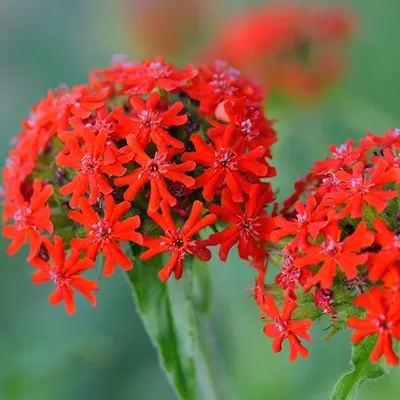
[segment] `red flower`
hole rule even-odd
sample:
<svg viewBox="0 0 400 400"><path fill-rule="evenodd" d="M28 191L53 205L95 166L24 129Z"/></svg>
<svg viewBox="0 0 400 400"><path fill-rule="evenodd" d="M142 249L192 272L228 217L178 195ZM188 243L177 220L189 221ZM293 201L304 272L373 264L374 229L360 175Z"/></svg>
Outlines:
<svg viewBox="0 0 400 400"><path fill-rule="evenodd" d="M57 120L59 116L59 109L56 105L55 97L53 92L49 90L47 97L41 99L39 103L33 106L29 116L23 122L23 126L26 130L18 137L24 136L25 138L29 135L32 145L24 147L32 154L32 148L36 148L35 149L39 155L45 148L48 141L56 134L58 122Z"/></svg>
<svg viewBox="0 0 400 400"><path fill-rule="evenodd" d="M265 314L264 318L268 317L272 319L272 323L267 321L264 327L264 334L269 337L274 339L272 347L274 352L280 352L282 349L282 344L283 340L288 339L290 348L290 361L292 362L296 360L298 352L305 359L308 355L308 351L301 343L298 337L300 337L308 341L311 341L311 336L306 331L311 328L313 322L309 319L305 320L291 320L292 313L297 308L297 304L286 295L282 314L278 309L275 304L273 297L267 294L264 297L264 303L260 304L261 309Z"/></svg>
<svg viewBox="0 0 400 400"><path fill-rule="evenodd" d="M244 97L249 105L257 104L264 98L262 89L258 85L242 76L238 70L229 67L227 63L223 61L217 60L214 65L207 68L200 69L197 77L193 80L193 84L188 90L189 95L200 101L200 112L211 115L219 103L224 100L237 100Z"/></svg>
<svg viewBox="0 0 400 400"><path fill-rule="evenodd" d="M334 302L334 293L330 289L326 289L322 288L318 285L314 293L312 293L312 296L315 302L315 305L323 311L324 313L333 315L337 313L334 308L333 309L332 305Z"/></svg>
<svg viewBox="0 0 400 400"><path fill-rule="evenodd" d="M34 169L35 165L36 158L32 152L32 151L27 150L31 147L25 147L22 152L18 149L10 152L9 156L6 160L5 167L3 170L3 180L5 187L6 194L9 198L13 199L20 190L21 185Z"/></svg>
<svg viewBox="0 0 400 400"><path fill-rule="evenodd" d="M384 275L382 279L384 283L385 288L389 288L392 295L400 295L400 265L397 263L392 265Z"/></svg>
<svg viewBox="0 0 400 400"><path fill-rule="evenodd" d="M29 201L25 201L21 193L16 191L13 199L6 204L5 211L6 221L12 216L14 220L14 224L5 226L2 232L5 237L13 240L8 248L7 253L11 255L15 254L28 239L30 243L30 251L28 257L28 261L33 259L40 247L42 240L41 235L41 231L53 232L53 225L50 220L51 212L49 205L45 205L53 193L53 187L49 185L42 186L42 182L36 178L33 184L33 193Z"/></svg>
<svg viewBox="0 0 400 400"><path fill-rule="evenodd" d="M186 254L194 255L204 261L208 261L211 257L211 251L205 247L207 242L193 239L193 236L206 227L215 223L217 219L216 215L210 214L202 218L203 204L199 201L194 202L191 214L185 223L182 228L177 228L171 216L170 209L166 201L162 201L161 206L162 214L148 212L149 216L164 230L165 234L158 238L144 237L143 245L150 248L142 254L141 259L146 261L161 253L167 252L171 252L171 257L168 263L159 272L160 279L164 282L171 276L173 271L176 279L181 279L183 272L183 265Z"/></svg>
<svg viewBox="0 0 400 400"><path fill-rule="evenodd" d="M296 252L290 252L286 254L279 274L275 278L275 283L284 290L287 291L289 297L294 300L298 300L295 291L300 283L300 286L304 286L309 278L313 276L312 272L306 268L298 268L295 262L297 258Z"/></svg>
<svg viewBox="0 0 400 400"><path fill-rule="evenodd" d="M189 161L178 164L170 161L170 157L166 154L155 153L154 158L150 158L140 145L138 139L132 135L127 136L128 145L134 156L134 161L141 166L133 171L132 173L116 179L114 182L117 187L129 185L128 189L124 192L124 198L130 201L134 200L139 190L141 190L147 182L150 182L150 192L149 211L154 212L158 210L161 200L165 199L171 207L175 206L177 202L176 198L170 193L164 178L167 178L174 182L178 181L189 187L193 185L195 181L192 177L185 175L185 172L194 170L196 166L195 162Z"/></svg>
<svg viewBox="0 0 400 400"><path fill-rule="evenodd" d="M123 93L149 93L158 87L161 89L168 91L172 91L180 87L184 86L198 74L198 72L193 66L189 64L185 68L180 70L171 64L165 62L162 57L158 57L153 60L148 60L131 68L130 76L125 79L122 79L122 84L124 88Z"/></svg>
<svg viewBox="0 0 400 400"><path fill-rule="evenodd" d="M371 144L378 147L386 148L390 148L394 145L395 148L398 148L400 141L400 129L390 129L386 131L384 136L377 136L372 133L368 133L367 138L361 139L361 145L371 146Z"/></svg>
<svg viewBox="0 0 400 400"><path fill-rule="evenodd" d="M343 168L352 166L356 162L360 159L365 151L364 147L358 147L354 148L354 140L346 140L346 142L340 146L332 145L329 146L329 150L333 154L325 160L321 161L317 161L314 168L311 169L314 174L326 174L330 172L334 173L338 171Z"/></svg>
<svg viewBox="0 0 400 400"><path fill-rule="evenodd" d="M151 141L156 144L159 152L167 152L169 146L182 150L184 149L184 143L170 135L166 129L172 126L180 126L187 122L187 115L178 115L184 107L183 103L179 102L175 102L168 110L162 112L159 108L160 96L157 92L153 92L145 103L140 97L134 96L130 99L130 104L136 111L136 115L127 115L121 112L115 112L114 117L119 121L120 125L117 129L121 129L128 134L134 134L138 139L144 149Z"/></svg>
<svg viewBox="0 0 400 400"><path fill-rule="evenodd" d="M81 145L77 137L69 132L65 132L60 138L65 141L65 148L57 157L56 161L59 166L67 167L75 169L78 173L70 182L60 188L60 194L65 195L73 194L69 204L73 207L77 207L79 198L90 190L89 203L94 204L101 193L105 195L110 194L113 190L108 181L106 175L113 176L120 176L124 174L127 169L122 166L122 162L126 162L127 158L122 156L111 164L106 164L104 157L104 153L107 146L107 131L100 131L96 137L92 127L85 127L81 129L80 135L84 141Z"/></svg>
<svg viewBox="0 0 400 400"><path fill-rule="evenodd" d="M97 137L100 133L106 136L105 147L103 157L104 155L104 165L110 165L115 163L119 160L121 162L130 161L129 157L123 160L121 158L123 154L119 149L117 145L118 141L125 138L125 135L121 135L116 129L116 124L113 118L113 113L107 114L104 109L97 110L95 117L94 115L84 120L74 117L70 118L69 122L73 130L68 132L68 134L74 134L79 140L83 139L82 134L86 129L90 129Z"/></svg>
<svg viewBox="0 0 400 400"><path fill-rule="evenodd" d="M47 281L53 281L55 285L55 291L50 295L49 300L50 304L54 305L59 303L60 301L64 301L66 311L70 314L75 313L74 293L73 289L82 293L90 302L94 307L96 304L96 300L92 292L99 290L98 286L96 281L86 279L80 276L86 269L94 268L94 262L87 257L80 259L80 252L75 249L71 249L70 257L66 260L66 255L63 243L59 236L54 236L54 246L48 238L43 238L43 241L50 256L53 260L53 264L38 257L32 260L31 264L40 270L33 275L32 280L35 284L40 284Z"/></svg>
<svg viewBox="0 0 400 400"><path fill-rule="evenodd" d="M204 55L208 58L221 57L247 73L251 76L267 84L273 89L290 96L299 101L314 99L318 95L340 76L344 66L345 57L342 47L354 31L354 20L348 10L337 9L333 7L321 7L313 3L309 7L299 2L289 5L285 2L274 2L270 5L250 8L247 12L242 10L235 16L226 18L226 23L221 24L219 30L214 34L211 47L206 50Z"/></svg>
<svg viewBox="0 0 400 400"><path fill-rule="evenodd" d="M60 132L68 129L69 119L72 115L83 119L89 117L94 109L96 110L104 106L105 102L106 93L102 91L95 93L91 93L89 89L86 85L74 86L71 91L66 85L61 85L56 91L56 96L54 100L54 109L57 110L54 130Z"/></svg>
<svg viewBox="0 0 400 400"><path fill-rule="evenodd" d="M384 190L383 185L400 179L400 169L394 168L387 168L388 164L384 159L379 159L375 167L371 169L371 174L369 180L365 174L366 171L363 163L359 162L354 165L352 174L344 171L337 171L336 178L345 183L347 188L327 195L326 205L331 206L337 206L344 204L344 208L337 214L337 218L343 218L350 213L351 219L362 217L362 209L365 202L371 206L375 207L379 214L387 207L387 200L394 198L397 194L397 190Z"/></svg>
<svg viewBox="0 0 400 400"><path fill-rule="evenodd" d="M258 272L257 277L255 277L255 280L254 287L250 288L249 290L253 292L253 297L258 306L264 302L264 295L266 294L265 281L265 277L267 269L267 267L263 265L265 264L260 262L260 266L257 268Z"/></svg>
<svg viewBox="0 0 400 400"><path fill-rule="evenodd" d="M310 235L314 241L321 230L327 226L328 221L323 221L326 215L327 211L321 210L313 196L307 196L306 207L301 201L297 201L295 205L295 209L297 213L296 217L297 221L289 221L280 216L275 217L275 224L279 229L271 233L271 239L273 242L277 242L283 238L292 235L296 235L295 239L291 242L293 247L299 246L302 249L308 246L308 235Z"/></svg>
<svg viewBox="0 0 400 400"><path fill-rule="evenodd" d="M116 205L112 196L108 195L104 197L105 202L104 219L100 218L90 205L89 201L85 198L79 198L79 206L82 212L73 211L69 213L69 218L85 227L87 231L86 237L72 239L71 246L81 251L87 252L87 256L93 260L96 260L97 254L102 251L105 259L104 272L104 276L109 277L114 273L115 267L118 263L125 271L131 269L133 265L131 261L117 242L134 242L142 245L142 236L134 230L140 226L140 220L139 216L134 216L122 221L121 218L130 209L130 203L126 201L120 203Z"/></svg>
<svg viewBox="0 0 400 400"><path fill-rule="evenodd" d="M272 127L274 121L270 121L265 118L262 108L252 106L248 107L244 98L233 101L225 101L219 104L216 110L216 117L220 120L225 122L235 124L236 132L235 148L242 152L248 149L252 150L262 145L266 150L265 156L271 158L270 148L276 141L276 133ZM226 125L212 120L209 122L216 127L209 130L208 135L212 138L223 135L225 131Z"/></svg>
<svg viewBox="0 0 400 400"><path fill-rule="evenodd" d="M365 222L361 221L354 232L342 241L339 240L342 232L336 220L333 220L330 224L324 231L325 241L319 245L310 245L305 248L306 255L299 257L296 261L296 265L300 268L307 266L316 265L323 261L323 263L316 275L307 282L307 286L312 286L319 282L323 288L328 288L332 286L333 279L336 274L336 264L346 275L347 279L353 279L358 273L357 266L365 264L368 258L368 253L356 254L362 249L371 245L374 240L374 233L368 230Z"/></svg>
<svg viewBox="0 0 400 400"><path fill-rule="evenodd" d="M246 153L236 153L232 148L232 142L234 138L235 129L234 125L228 125L223 136L214 138L214 145L205 142L203 138L198 134L192 135L190 139L194 145L197 151L190 153L184 153L182 157L183 161L191 160L205 167L205 171L200 177L196 178L196 182L193 189L203 187L203 197L208 201L212 201L217 190L225 186L229 189L233 201L238 202L243 202L243 191L249 194L252 186L240 172L249 172L261 177L267 177L269 170L267 166L258 161L265 153L265 149L261 146Z"/></svg>
<svg viewBox="0 0 400 400"><path fill-rule="evenodd" d="M373 287L368 293L364 293L360 295L354 300L354 304L365 309L367 313L364 320L353 316L349 318L347 325L351 328L358 330L351 335L351 340L355 343L359 342L369 335L378 335L378 340L375 348L372 352L370 358L372 362L376 362L384 355L388 364L396 366L399 362L399 357L394 353L392 345L393 337L400 341L400 303L398 300L395 304L387 303L384 291L377 287Z"/></svg>
<svg viewBox="0 0 400 400"><path fill-rule="evenodd" d="M260 193L260 185L254 185L250 191L249 200L244 204L244 212L240 206L231 199L229 190L224 189L222 193L222 206L212 204L209 208L210 212L217 215L222 221L230 223L231 226L218 233L212 234L209 238L208 242L212 245L221 244L219 254L221 260L226 261L229 251L235 243L238 243L239 256L245 260L249 260L250 255L254 259L262 259L265 253L264 242L260 244L259 239L268 240L271 232L275 226L273 218L267 217L263 209L266 203L271 201L271 193Z"/></svg>
<svg viewBox="0 0 400 400"><path fill-rule="evenodd" d="M375 242L381 246L380 252L372 260L371 267L369 270L369 274L370 280L379 281L388 269L400 256L400 237L389 229L384 221L380 219L375 219L373 222L377 233L375 236Z"/></svg>
<svg viewBox="0 0 400 400"><path fill-rule="evenodd" d="M398 151L391 149L388 148L383 150L381 148L380 152L375 152L375 154L371 156L371 161L375 163L380 159L378 158L383 158L388 164L389 167L394 168L399 168L400 166L400 157L397 155Z"/></svg>

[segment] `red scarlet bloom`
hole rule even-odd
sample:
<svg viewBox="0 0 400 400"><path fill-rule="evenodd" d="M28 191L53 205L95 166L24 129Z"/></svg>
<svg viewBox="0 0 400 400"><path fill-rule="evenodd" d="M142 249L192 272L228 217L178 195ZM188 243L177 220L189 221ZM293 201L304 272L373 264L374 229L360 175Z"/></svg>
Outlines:
<svg viewBox="0 0 400 400"><path fill-rule="evenodd" d="M313 276L312 272L306 268L298 268L295 263L297 257L296 252L287 253L284 259L282 265L280 273L276 275L275 279L275 283L284 290L287 291L289 297L294 300L297 300L297 296L295 292L299 284L300 286L304 286L309 278Z"/></svg>
<svg viewBox="0 0 400 400"><path fill-rule="evenodd" d="M233 201L238 202L243 202L243 192L250 193L252 185L247 181L242 173L252 173L260 177L266 177L269 171L268 166L258 161L265 153L265 148L261 146L245 153L238 153L232 149L232 144L234 137L235 129L234 125L228 125L222 137L216 137L213 139L214 145L205 142L199 134L191 135L191 139L197 151L190 153L185 153L182 157L183 161L191 160L205 167L205 171L200 177L196 178L196 182L193 188L198 188L203 187L203 196L208 202L214 199L217 190L225 186L229 189Z"/></svg>
<svg viewBox="0 0 400 400"><path fill-rule="evenodd" d="M280 352L282 349L282 344L283 340L287 339L290 347L290 361L295 361L298 353L304 358L308 357L308 351L301 343L298 337L300 337L308 341L311 341L311 337L307 331L312 326L312 322L310 319L304 320L292 320L291 317L294 310L299 306L286 295L284 305L282 313L279 311L272 296L267 293L264 297L264 302L260 304L261 309L264 314L263 319L268 317L272 320L271 322L267 321L264 327L264 334L269 337L274 339L272 346L274 352Z"/></svg>
<svg viewBox="0 0 400 400"><path fill-rule="evenodd" d="M373 223L377 233L375 236L375 242L381 246L381 249L377 256L373 258L372 266L369 270L369 278L376 281L381 279L391 266L393 264L400 258L400 236L389 229L384 221L380 219L375 219Z"/></svg>
<svg viewBox="0 0 400 400"><path fill-rule="evenodd" d="M210 211L220 217L222 221L230 223L232 225L220 232L211 235L208 241L211 245L220 244L219 256L222 261L226 261L229 251L235 243L238 243L239 256L245 260L249 260L250 255L254 259L262 259L265 253L264 243L259 241L259 239L268 240L271 232L275 227L273 218L267 217L266 212L262 210L266 204L272 201L270 192L264 193L260 193L260 185L254 185L250 191L249 200L245 203L244 212L240 206L231 199L229 190L224 189L222 195L222 206L210 205Z"/></svg>
<svg viewBox="0 0 400 400"><path fill-rule="evenodd" d="M155 143L160 152L166 152L169 146L182 150L184 149L184 143L170 135L167 130L172 126L179 126L187 122L187 115L177 115L184 107L183 103L179 102L175 102L170 108L165 111L161 111L158 107L160 102L160 96L157 92L153 92L145 103L139 96L133 96L130 100L130 104L136 111L136 115L129 116L122 113L115 113L114 116L119 122L123 131L134 134L138 139L140 144L144 148L151 142Z"/></svg>
<svg viewBox="0 0 400 400"><path fill-rule="evenodd" d="M56 97L54 101L54 109L58 111L54 116L55 121L57 121L54 125L54 130L63 131L68 128L68 121L71 116L75 116L81 118L86 118L90 116L91 112L104 106L106 94L103 90L96 93L91 93L87 86L83 85L74 87L70 90L66 85L60 85L60 87L56 89Z"/></svg>
<svg viewBox="0 0 400 400"><path fill-rule="evenodd" d="M359 342L369 335L378 335L378 340L375 348L371 354L370 358L372 362L376 362L384 355L388 364L396 366L399 362L399 358L393 350L392 344L393 338L400 340L400 303L398 300L393 304L387 301L384 291L377 287L373 287L368 293L364 293L360 295L354 300L354 304L365 309L367 313L364 320L353 316L349 318L348 326L357 330L351 335L351 340L355 343Z"/></svg>
<svg viewBox="0 0 400 400"><path fill-rule="evenodd" d="M102 251L105 259L104 274L107 277L111 276L114 272L116 265L120 265L125 271L131 269L133 265L131 261L117 242L134 242L142 245L142 235L135 231L140 225L140 220L139 216L134 216L122 221L121 219L130 207L130 203L126 201L120 203L116 205L112 196L109 195L104 197L105 204L104 217L102 220L98 213L94 211L89 202L86 198L79 198L79 206L82 212L73 211L69 213L69 218L84 226L87 230L87 234L85 238L76 238L71 241L72 247L85 252L90 259L96 260L97 254Z"/></svg>
<svg viewBox="0 0 400 400"><path fill-rule="evenodd" d="M53 233L53 225L50 220L51 211L49 205L45 205L53 193L53 188L50 184L43 187L41 180L36 179L33 183L33 192L29 202L25 200L20 192L16 192L14 198L7 203L4 211L7 221L11 216L14 220L14 224L5 226L2 232L5 237L13 240L7 251L10 255L15 254L28 239L30 243L30 251L28 257L28 261L34 257L39 249L42 241L41 232L47 231L49 233Z"/></svg>
<svg viewBox="0 0 400 400"><path fill-rule="evenodd" d="M80 276L85 270L94 268L94 261L86 257L80 259L80 253L77 249L72 249L69 257L67 260L62 239L58 236L54 236L54 244L47 238L43 238L44 244L53 262L46 261L39 257L32 260L31 264L40 270L33 275L32 280L34 283L39 284L49 281L53 281L55 286L55 291L50 295L49 300L50 304L55 305L64 300L65 308L69 315L75 313L74 294L73 288L82 293L90 302L94 307L96 304L96 300L92 292L99 290L96 281L86 279Z"/></svg>
<svg viewBox="0 0 400 400"><path fill-rule="evenodd" d="M365 202L376 209L379 214L387 207L387 200L396 197L398 191L392 190L384 190L383 185L400 180L400 169L396 168L388 168L388 163L382 159L378 159L376 166L373 168L369 180L366 175L367 169L366 170L363 162L359 162L355 164L351 173L344 171L337 171L336 178L340 181L346 184L346 188L340 191L329 193L326 205L332 206L345 205L343 209L338 213L338 218L342 218L349 214L353 218L358 218L362 216L362 209Z"/></svg>
<svg viewBox="0 0 400 400"><path fill-rule="evenodd" d="M326 88L340 77L344 69L345 59L344 45L352 35L355 24L354 18L348 10L325 5L321 7L313 3L306 5L302 2L291 2L295 4L276 1L266 6L254 7L247 11L243 10L236 16L228 17L213 37L212 45L203 50L206 59L217 55L227 61L233 66L241 69L273 89L298 101L315 100Z"/></svg>
<svg viewBox="0 0 400 400"><path fill-rule="evenodd" d="M354 147L354 140L346 140L346 142L340 146L332 145L329 146L329 149L332 155L325 160L315 162L315 167L311 169L314 174L326 174L330 172L334 173L338 171L343 168L352 166L356 162L360 159L365 151L365 148L361 147Z"/></svg>
<svg viewBox="0 0 400 400"><path fill-rule="evenodd" d="M158 87L169 92L186 85L190 81L198 74L198 71L189 64L183 69L179 69L170 63L166 63L162 57L156 57L158 58L148 60L140 64L135 65L127 70L129 77L121 81L124 89L124 93L134 94L137 93L139 94L152 92L157 87Z"/></svg>
<svg viewBox="0 0 400 400"><path fill-rule="evenodd" d="M58 166L67 167L75 169L78 173L70 182L60 188L60 194L65 196L72 194L70 202L71 207L77 207L79 198L90 190L89 203L94 204L101 193L105 195L110 194L113 190L106 176L120 176L124 174L126 169L121 162L126 160L117 160L111 164L107 164L103 156L106 148L107 132L102 131L96 136L92 128L85 128L80 132L84 142L81 144L77 137L66 131L62 138L65 142L66 146L62 153L59 154L56 161Z"/></svg>
<svg viewBox="0 0 400 400"><path fill-rule="evenodd" d="M235 101L241 98L246 98L248 105L259 104L264 97L261 87L246 78L236 69L229 67L228 63L218 60L213 65L207 68L201 68L196 78L192 81L192 85L188 89L189 94L194 98L200 101L200 112L211 115L222 100L231 100Z"/></svg>
<svg viewBox="0 0 400 400"><path fill-rule="evenodd" d="M206 241L197 240L193 238L197 233L206 227L215 223L217 219L216 215L210 214L202 218L203 204L199 201L194 202L191 214L185 223L182 228L177 228L172 218L169 206L166 201L162 201L161 206L162 214L148 212L149 216L164 230L165 234L158 238L144 237L143 245L150 248L142 254L141 258L144 262L161 253L171 252L171 257L169 261L159 273L160 280L164 282L171 276L173 271L176 279L181 279L183 272L183 265L186 254L194 255L204 261L208 261L211 257L211 252L206 247Z"/></svg>
<svg viewBox="0 0 400 400"><path fill-rule="evenodd" d="M276 133L272 127L275 121L270 121L266 119L262 109L254 106L247 106L245 98L234 101L225 101L219 104L216 110L216 117L222 121L234 124L237 132L235 144L235 148L243 151L247 149L252 150L262 145L267 150L266 156L271 158L270 148L276 141ZM215 136L223 136L226 125L215 121L209 120L215 128L209 130L209 135L212 139Z"/></svg>
<svg viewBox="0 0 400 400"><path fill-rule="evenodd" d="M321 230L327 226L328 221L323 220L327 212L327 211L317 207L317 202L313 196L307 197L306 206L301 201L297 201L295 205L295 210L298 212L296 216L297 220L293 221L289 221L280 216L275 217L275 224L279 229L271 233L271 239L273 242L277 242L281 239L290 235L296 235L296 236L292 243L293 246L298 246L303 250L308 244L308 234L315 240Z"/></svg>
<svg viewBox="0 0 400 400"><path fill-rule="evenodd" d="M195 179L184 174L186 172L194 170L196 166L194 162L188 161L178 164L170 161L170 156L157 152L152 159L144 150L135 136L129 135L127 138L128 145L132 152L135 162L141 166L131 173L120 178L115 179L114 183L117 187L129 185L128 189L124 192L124 198L130 201L134 200L137 194L144 186L148 182L150 182L150 192L149 211L154 212L158 210L161 200L165 199L171 207L175 206L177 202L176 198L169 192L165 179L166 178L174 182L181 182L187 187L193 186Z"/></svg>
<svg viewBox="0 0 400 400"><path fill-rule="evenodd" d="M328 288L332 286L333 279L336 274L336 264L346 275L347 279L353 279L358 273L357 266L365 264L368 258L368 253L356 254L362 249L372 245L374 238L374 233L368 230L365 222L361 220L354 233L348 236L342 241L340 239L341 231L336 220L333 220L324 232L325 239L323 243L317 246L311 245L307 246L304 250L307 254L301 257L296 260L296 265L301 268L302 267L323 263L316 275L307 282L307 286L311 286L320 281L323 288Z"/></svg>

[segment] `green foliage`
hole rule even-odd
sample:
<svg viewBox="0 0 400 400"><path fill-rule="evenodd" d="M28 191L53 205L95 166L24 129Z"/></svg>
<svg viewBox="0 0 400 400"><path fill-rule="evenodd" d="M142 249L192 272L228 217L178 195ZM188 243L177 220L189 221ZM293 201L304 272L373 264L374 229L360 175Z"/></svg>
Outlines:
<svg viewBox="0 0 400 400"><path fill-rule="evenodd" d="M158 272L164 265L162 254L145 263L137 259L134 268L127 273L132 288L134 293L138 311L158 353L161 364L166 373L171 384L180 398L184 400L192 400L197 398L216 399L223 399L223 396L215 394L214 380L217 373L215 364L213 360L213 351L210 347L207 321L202 317L210 307L209 299L211 294L207 265L203 263L197 263L195 277L192 268L193 260L187 257L185 261L185 271L181 280L177 281L172 278L163 284L158 277Z"/></svg>
<svg viewBox="0 0 400 400"><path fill-rule="evenodd" d="M371 353L376 343L376 337L369 336L356 345L353 345L352 356L350 366L350 371L342 376L334 388L331 400L352 400L356 399L360 386L367 381L371 380L375 380L387 374L390 369L382 359L379 363L372 363L369 359Z"/></svg>
<svg viewBox="0 0 400 400"><path fill-rule="evenodd" d="M158 352L162 364L172 385L182 399L193 399L196 391L195 369L194 362L194 335L195 319L191 301L191 293L193 286L191 273L188 267L181 281L181 290L171 290L170 282L163 284L158 277L158 272L163 266L163 257L159 256L146 263L136 260L134 268L127 273L135 295L137 307L147 330Z"/></svg>

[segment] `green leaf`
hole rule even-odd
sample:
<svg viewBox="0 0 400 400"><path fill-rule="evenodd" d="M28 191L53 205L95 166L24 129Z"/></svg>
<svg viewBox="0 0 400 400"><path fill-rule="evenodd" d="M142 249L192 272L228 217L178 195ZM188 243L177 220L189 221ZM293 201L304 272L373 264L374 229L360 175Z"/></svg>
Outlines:
<svg viewBox="0 0 400 400"><path fill-rule="evenodd" d="M369 380L375 380L387 374L391 368L382 360L378 363L372 363L369 359L371 353L376 343L376 337L372 336L369 336L356 345L353 345L352 356L350 368L350 371L342 376L334 388L331 400L351 400L355 399L361 385Z"/></svg>
<svg viewBox="0 0 400 400"><path fill-rule="evenodd" d="M211 287L211 281L207 264L198 261L194 263L193 257L186 257L185 262L185 269L182 279L177 281L173 277L163 284L159 279L158 273L165 263L161 255L145 263L138 259L134 261L135 267L126 274L135 296L137 307L148 333L157 349L161 363L171 384L179 397L184 400L204 399L209 400L223 400L228 398L226 388L222 385L226 378L220 374L221 369L217 359L218 354L209 323L204 317L210 307Z"/></svg>
<svg viewBox="0 0 400 400"><path fill-rule="evenodd" d="M158 277L158 272L164 265L162 257L158 256L145 263L137 259L134 263L134 268L127 273L136 299L137 307L149 335L158 351L161 363L171 384L175 389L180 399L191 400L196 398L196 381L194 355L195 349L194 334L195 324L194 309L191 299L193 290L193 278L190 266L186 262L184 275L180 281L172 279L165 283L161 282Z"/></svg>

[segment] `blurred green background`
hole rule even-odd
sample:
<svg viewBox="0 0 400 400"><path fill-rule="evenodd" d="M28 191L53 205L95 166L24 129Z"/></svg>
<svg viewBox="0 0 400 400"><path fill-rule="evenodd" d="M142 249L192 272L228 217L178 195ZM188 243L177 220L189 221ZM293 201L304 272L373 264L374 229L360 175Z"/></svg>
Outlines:
<svg viewBox="0 0 400 400"><path fill-rule="evenodd" d="M9 259L6 254L7 241L0 239L2 265L0 271L0 400L83 400L174 399L174 395L158 365L155 351L146 335L132 304L131 295L121 273L110 279L101 279L97 307L93 310L86 301L79 299L76 315L69 317L61 307L51 307L47 302L50 285L33 286L30 281L30 272L23 253ZM124 53L135 59L141 59L141 33L134 36L123 0L108 1L104 0L0 0L0 107L1 161L6 159L9 141L19 130L20 120L29 113L29 106L61 82L71 85L86 81L87 70L107 66L113 54ZM378 134L389 128L399 126L398 97L400 90L400 53L397 38L400 1L353 0L342 3L351 5L359 20L359 32L350 49L348 70L342 82L330 94L312 107L282 110L270 105L268 115L279 119L277 126L279 142L274 149L274 163L278 168L278 177L274 183L284 195L290 193L292 183L297 176L307 171L314 159L325 157L329 143L341 144L347 137L357 139L370 131ZM214 300L212 323L231 393L231 398L241 400L284 399L328 399L333 385L348 365L350 350L348 331L324 343L323 324L314 326L310 358L290 364L286 350L278 356L272 353L270 340L263 336L262 326L252 300L246 297L245 286L253 283L253 271L233 256L227 263L213 262ZM231 12L256 2L242 0L202 2L208 20L200 27L207 37L212 37L212 26ZM400 397L399 373L395 372L378 382L365 385L360 394L360 400L377 399L394 400ZM139 0L131 8L133 21L141 18ZM175 1L169 15L178 11L180 1ZM194 52L191 47L184 52L187 58Z"/></svg>

